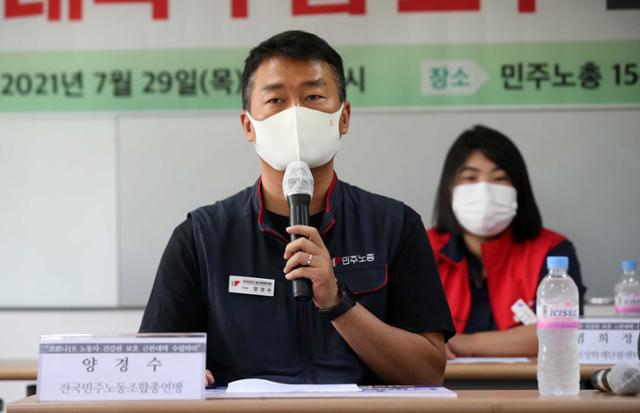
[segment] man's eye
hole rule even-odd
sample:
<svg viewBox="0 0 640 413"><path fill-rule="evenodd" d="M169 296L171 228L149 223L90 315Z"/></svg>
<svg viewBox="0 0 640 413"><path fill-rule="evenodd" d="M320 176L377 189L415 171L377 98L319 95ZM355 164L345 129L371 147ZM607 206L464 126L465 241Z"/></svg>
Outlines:
<svg viewBox="0 0 640 413"><path fill-rule="evenodd" d="M282 99L278 98L271 98L266 101L266 104L277 104L282 103Z"/></svg>
<svg viewBox="0 0 640 413"><path fill-rule="evenodd" d="M310 101L316 101L322 99L322 96L318 95L308 95L306 99Z"/></svg>

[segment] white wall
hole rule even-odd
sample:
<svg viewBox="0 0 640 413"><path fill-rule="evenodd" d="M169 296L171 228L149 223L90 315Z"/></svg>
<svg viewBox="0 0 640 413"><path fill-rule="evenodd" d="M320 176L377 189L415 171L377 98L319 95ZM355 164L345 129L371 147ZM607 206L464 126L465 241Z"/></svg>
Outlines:
<svg viewBox="0 0 640 413"><path fill-rule="evenodd" d="M244 139L240 130L238 112L224 113L208 113L125 115L117 117L118 212L119 253L120 259L120 303L124 305L144 305L162 252L173 229L186 218L187 213L200 206L228 196L253 183L259 173L255 155L251 147Z"/></svg>
<svg viewBox="0 0 640 413"><path fill-rule="evenodd" d="M0 145L0 276L0 307L43 306L117 306L116 207L116 173L114 132L114 123L112 117L24 116L2 116L1 120Z"/></svg>

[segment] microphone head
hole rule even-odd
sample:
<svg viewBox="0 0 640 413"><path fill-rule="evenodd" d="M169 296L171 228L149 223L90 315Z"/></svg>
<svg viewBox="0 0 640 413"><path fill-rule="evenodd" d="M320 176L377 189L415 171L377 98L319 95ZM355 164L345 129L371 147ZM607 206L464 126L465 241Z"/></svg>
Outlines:
<svg viewBox="0 0 640 413"><path fill-rule="evenodd" d="M291 195L296 194L305 194L312 198L313 194L314 182L313 176L308 165L302 161L292 161L286 168L282 184L283 192L286 199Z"/></svg>
<svg viewBox="0 0 640 413"><path fill-rule="evenodd" d="M611 389L615 394L622 395L634 395L640 392L640 363L621 363L613 366L607 375L607 380Z"/></svg>

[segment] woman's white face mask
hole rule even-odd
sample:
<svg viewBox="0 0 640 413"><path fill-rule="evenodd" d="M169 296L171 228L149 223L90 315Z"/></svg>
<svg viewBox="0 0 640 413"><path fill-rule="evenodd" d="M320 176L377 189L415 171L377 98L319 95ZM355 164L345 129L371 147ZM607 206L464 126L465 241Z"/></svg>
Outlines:
<svg viewBox="0 0 640 413"><path fill-rule="evenodd" d="M294 106L273 115L261 121L256 120L246 113L256 133L255 148L259 156L276 170L284 171L289 163L296 161L303 161L311 168L317 167L327 163L335 156L339 149L341 141L339 129L339 122L344 107L344 103L337 112L329 113L298 106Z"/></svg>
<svg viewBox="0 0 640 413"><path fill-rule="evenodd" d="M452 209L460 225L467 231L478 236L489 237L499 234L509 226L516 214L517 208L517 190L512 186L488 183L483 181L478 183L456 185L453 189Z"/></svg>

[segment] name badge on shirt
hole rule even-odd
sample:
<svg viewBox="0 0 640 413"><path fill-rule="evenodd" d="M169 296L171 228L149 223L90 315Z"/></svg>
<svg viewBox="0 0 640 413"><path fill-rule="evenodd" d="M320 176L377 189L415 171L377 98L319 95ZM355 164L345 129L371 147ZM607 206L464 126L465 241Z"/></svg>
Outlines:
<svg viewBox="0 0 640 413"><path fill-rule="evenodd" d="M241 276L233 275L229 275L229 293L254 295L274 297L275 280L261 278Z"/></svg>

